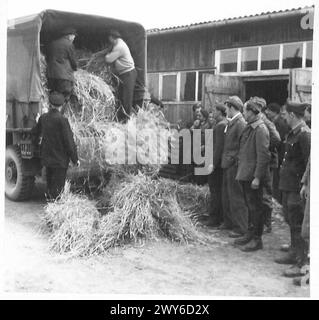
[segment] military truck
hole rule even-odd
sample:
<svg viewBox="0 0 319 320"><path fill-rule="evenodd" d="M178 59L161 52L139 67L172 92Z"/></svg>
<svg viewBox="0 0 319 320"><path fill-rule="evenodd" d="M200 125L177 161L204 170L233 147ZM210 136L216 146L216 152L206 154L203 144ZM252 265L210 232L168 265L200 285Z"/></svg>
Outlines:
<svg viewBox="0 0 319 320"><path fill-rule="evenodd" d="M108 30L113 29L118 30L129 47L135 62L138 75L137 82L141 85L135 91L134 100L141 101L145 94L146 70L146 32L141 24L99 16L52 10L46 10L40 13L15 19L9 21L7 31L7 77L6 100L6 144L5 167L5 195L10 199L16 201L28 199L31 195L36 176L40 176L44 174L41 167L39 150L32 144L30 132L41 112L44 95L44 90L41 79L40 64L41 54L49 42L53 40L62 29L68 27L74 27L78 34L74 42L75 49L89 49L93 52L103 44L106 40ZM69 172L73 171L78 175L84 174L88 168L72 168Z"/></svg>

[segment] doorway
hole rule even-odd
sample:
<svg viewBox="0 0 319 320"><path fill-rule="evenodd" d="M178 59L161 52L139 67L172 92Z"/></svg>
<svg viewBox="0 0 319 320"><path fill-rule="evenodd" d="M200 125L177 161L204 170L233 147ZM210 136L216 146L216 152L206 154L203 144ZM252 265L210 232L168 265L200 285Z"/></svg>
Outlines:
<svg viewBox="0 0 319 320"><path fill-rule="evenodd" d="M274 102L278 103L281 105L285 104L288 97L288 85L289 79L285 80L265 80L249 81L245 81L245 96L247 101L251 97L256 96L264 98L267 102L267 104Z"/></svg>

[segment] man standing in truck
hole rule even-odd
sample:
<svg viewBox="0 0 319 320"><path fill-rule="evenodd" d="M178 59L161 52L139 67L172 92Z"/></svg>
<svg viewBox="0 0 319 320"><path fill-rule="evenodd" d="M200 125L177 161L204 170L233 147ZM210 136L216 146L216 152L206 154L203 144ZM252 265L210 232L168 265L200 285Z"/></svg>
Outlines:
<svg viewBox="0 0 319 320"><path fill-rule="evenodd" d="M78 158L77 151L73 136L68 120L60 112L65 100L63 95L60 93L55 91L50 93L49 99L50 105L49 112L42 115L34 127L31 132L31 133L36 144L41 136L40 153L41 163L46 169L48 196L49 200L53 200L57 199L63 190L66 178L67 168L68 169L70 158L74 165L80 166Z"/></svg>
<svg viewBox="0 0 319 320"><path fill-rule="evenodd" d="M105 59L106 63L113 65L116 73L121 81L119 91L119 98L122 104L122 108L118 110L118 120L126 122L129 117L133 106L134 90L136 82L137 76L137 72L135 68L135 64L129 48L122 38L119 32L115 30L110 30L108 33L108 41L110 48L110 52L106 54Z"/></svg>
<svg viewBox="0 0 319 320"><path fill-rule="evenodd" d="M76 36L76 32L74 28L69 27L62 30L60 38L53 41L48 45L47 52L47 68L48 86L51 91L56 91L62 93L64 96L66 101L70 100L69 99L77 101L76 96L72 95L74 84L74 73L77 69L77 61L75 56L73 42Z"/></svg>

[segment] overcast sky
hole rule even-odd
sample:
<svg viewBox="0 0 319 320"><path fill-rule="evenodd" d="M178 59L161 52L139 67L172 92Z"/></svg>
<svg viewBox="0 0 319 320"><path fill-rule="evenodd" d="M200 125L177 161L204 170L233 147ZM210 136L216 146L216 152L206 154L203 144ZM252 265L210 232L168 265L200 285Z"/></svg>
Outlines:
<svg viewBox="0 0 319 320"><path fill-rule="evenodd" d="M127 0L40 0L17 1L19 0L7 0L7 16L9 19L40 12L46 9L52 9L99 15L137 22L141 23L146 29L183 25L193 23L260 13L268 11L274 11L302 7L315 4L315 0L268 0L264 1L250 0L222 0L218 1L210 0Z"/></svg>

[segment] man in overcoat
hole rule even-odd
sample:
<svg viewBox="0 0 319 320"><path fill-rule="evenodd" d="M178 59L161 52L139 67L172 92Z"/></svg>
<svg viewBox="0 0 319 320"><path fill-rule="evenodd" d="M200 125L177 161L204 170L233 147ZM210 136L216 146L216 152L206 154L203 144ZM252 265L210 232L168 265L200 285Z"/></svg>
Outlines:
<svg viewBox="0 0 319 320"><path fill-rule="evenodd" d="M244 116L247 122L247 125L242 134L240 140L240 149L238 157L238 169L236 178L242 185L245 202L248 209L249 217L249 227L247 233L242 237L235 240L235 244L242 245L241 250L246 252L259 250L263 248L262 237L264 221L263 210L263 197L264 187L269 179L269 170L270 156L269 145L270 143L269 132L261 117L262 104L258 101L254 100L249 100L244 106Z"/></svg>
<svg viewBox="0 0 319 320"><path fill-rule="evenodd" d="M73 91L74 81L74 73L77 69L77 61L74 50L73 42L76 35L76 32L74 28L69 27L61 31L61 37L53 41L48 45L47 50L47 68L48 86L51 91L56 91L62 93L67 101L71 96Z"/></svg>
<svg viewBox="0 0 319 320"><path fill-rule="evenodd" d="M209 225L213 227L219 226L223 221L222 198L222 188L223 170L221 167L221 162L224 144L224 134L225 128L227 124L226 116L227 114L225 105L221 104L217 104L214 111L213 116L216 122L213 131L213 165L208 169L212 172L208 176L208 183L210 190L211 196L211 200L209 209L210 213L209 221Z"/></svg>
<svg viewBox="0 0 319 320"><path fill-rule="evenodd" d="M228 119L228 123L225 129L224 144L221 165L223 172L222 202L223 206L223 219L224 221L220 228L233 230L228 234L232 237L237 237L241 236L247 232L248 224L248 211L244 201L242 186L240 184L235 178L237 173L238 161L239 143L240 137L246 125L246 123L242 115L243 104L240 98L236 96L232 96L227 99L225 103Z"/></svg>
<svg viewBox="0 0 319 320"><path fill-rule="evenodd" d="M46 169L48 196L49 200L54 200L58 198L64 187L66 175L70 160L70 158L74 165L80 166L78 158L77 151L68 119L63 116L60 112L65 100L63 94L56 92L52 92L49 97L50 107L48 113L41 115L37 123L34 127L31 132L34 142L38 144L40 136L41 138L40 151L41 163Z"/></svg>
<svg viewBox="0 0 319 320"><path fill-rule="evenodd" d="M273 187L272 193L274 198L280 203L282 202L282 197L281 192L279 189L279 168L282 162L284 154L284 143L286 136L289 132L289 128L285 119L280 113L281 108L279 104L275 103L271 103L267 105L265 112L267 116L274 124L280 136L281 142L277 148L278 156L278 165L273 167L273 178L272 189Z"/></svg>
<svg viewBox="0 0 319 320"><path fill-rule="evenodd" d="M280 170L280 176L279 187L283 194L282 202L284 215L290 229L291 242L290 249L286 255L279 259L275 260L277 263L286 264L292 264L292 266L284 272L284 276L293 277L302 275L301 268L304 264L306 260L306 243L301 235L301 231L304 214L304 205L303 200L300 195L302 177L305 171L310 153L310 147L311 133L303 118L306 108L308 104L304 103L297 103L288 101L286 104L286 117L287 123L291 129L287 136L285 143L285 149L284 158Z"/></svg>

